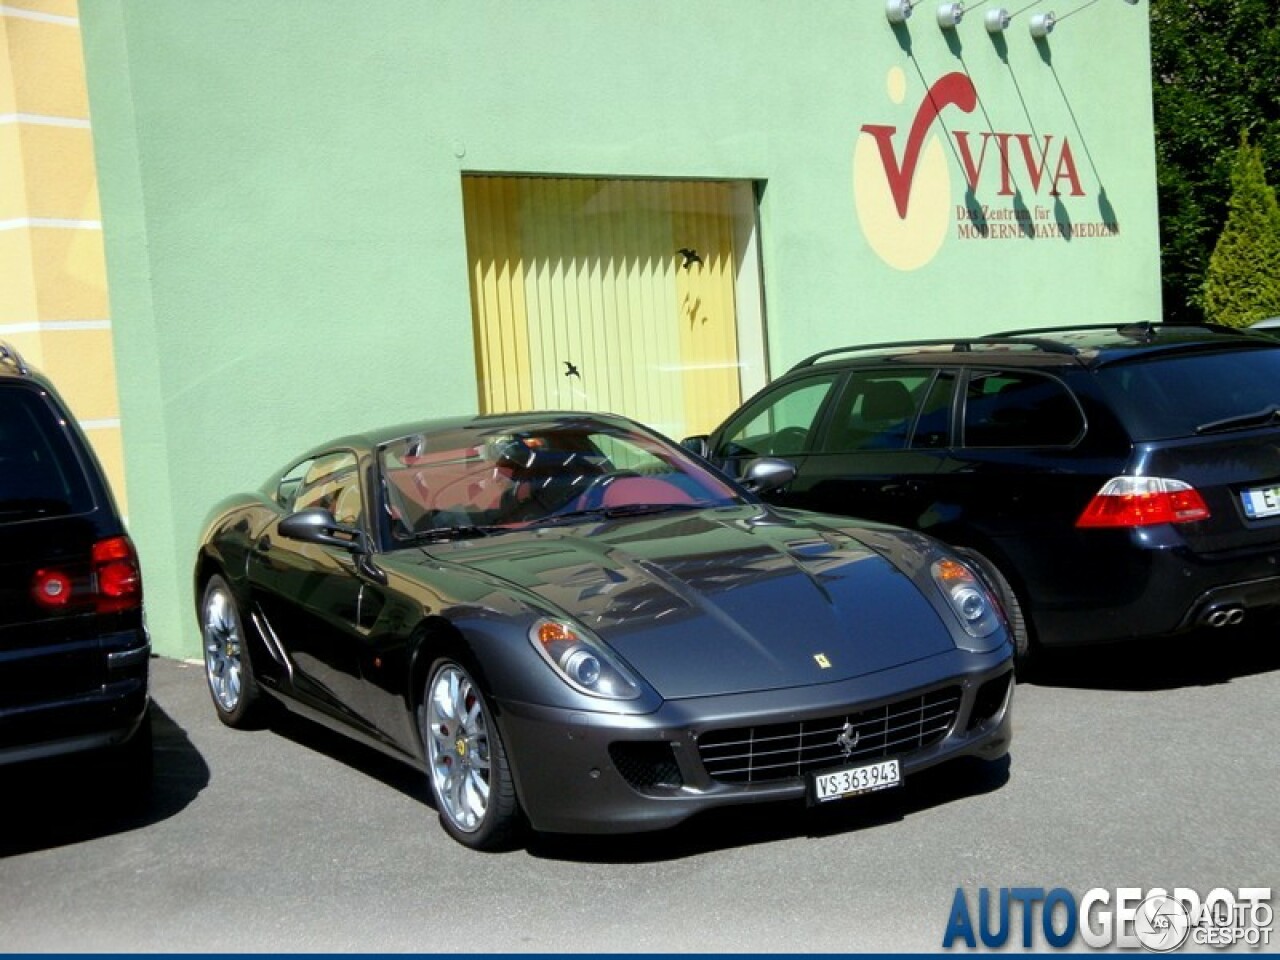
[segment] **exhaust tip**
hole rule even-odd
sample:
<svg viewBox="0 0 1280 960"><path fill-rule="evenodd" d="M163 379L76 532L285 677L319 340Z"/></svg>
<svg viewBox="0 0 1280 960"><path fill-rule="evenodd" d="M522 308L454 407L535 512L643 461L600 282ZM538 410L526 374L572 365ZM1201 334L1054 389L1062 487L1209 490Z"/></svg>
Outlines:
<svg viewBox="0 0 1280 960"><path fill-rule="evenodd" d="M1234 626L1243 622L1245 615L1245 610L1243 606L1235 604L1212 607L1199 617L1201 624L1216 628L1221 628L1227 626Z"/></svg>

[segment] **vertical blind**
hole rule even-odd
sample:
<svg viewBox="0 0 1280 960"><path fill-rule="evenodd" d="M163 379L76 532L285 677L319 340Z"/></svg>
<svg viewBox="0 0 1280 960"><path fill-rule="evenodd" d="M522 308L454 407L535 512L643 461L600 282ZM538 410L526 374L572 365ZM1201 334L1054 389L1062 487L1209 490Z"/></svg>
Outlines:
<svg viewBox="0 0 1280 960"><path fill-rule="evenodd" d="M480 405L483 412L546 409L606 411L633 417L675 437L711 429L741 402L735 293L734 211L744 209L735 191L751 190L749 183L536 177L466 176L463 183Z"/></svg>

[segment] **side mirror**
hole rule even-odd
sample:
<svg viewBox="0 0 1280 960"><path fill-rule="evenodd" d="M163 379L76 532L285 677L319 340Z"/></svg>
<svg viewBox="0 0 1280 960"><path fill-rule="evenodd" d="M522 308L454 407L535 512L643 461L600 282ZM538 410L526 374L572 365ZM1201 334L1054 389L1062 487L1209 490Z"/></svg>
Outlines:
<svg viewBox="0 0 1280 960"><path fill-rule="evenodd" d="M688 451L692 452L705 459L709 459L710 455L710 449L707 435L697 435L684 438L679 445Z"/></svg>
<svg viewBox="0 0 1280 960"><path fill-rule="evenodd" d="M781 489L791 482L796 474L796 466L788 460L767 457L753 459L747 463L740 481L752 492L761 494Z"/></svg>
<svg viewBox="0 0 1280 960"><path fill-rule="evenodd" d="M280 521L278 528L281 535L302 542L332 546L356 553L366 553L368 548L364 534L357 528L339 524L331 512L321 507L310 507L289 515Z"/></svg>

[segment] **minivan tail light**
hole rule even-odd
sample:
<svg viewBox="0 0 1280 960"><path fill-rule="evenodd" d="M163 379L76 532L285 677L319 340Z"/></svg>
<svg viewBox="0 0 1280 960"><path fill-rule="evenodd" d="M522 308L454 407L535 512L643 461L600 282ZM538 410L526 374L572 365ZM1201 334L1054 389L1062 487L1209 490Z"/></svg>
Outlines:
<svg viewBox="0 0 1280 960"><path fill-rule="evenodd" d="M1200 493L1183 481L1167 477L1116 477L1107 482L1093 498L1075 523L1078 528L1129 528L1172 523L1185 523L1208 519L1210 513Z"/></svg>
<svg viewBox="0 0 1280 960"><path fill-rule="evenodd" d="M87 612L112 613L140 608L142 601L142 587L141 574L135 550L128 536L118 536L98 541L91 547L89 568L87 575L83 561L72 561L63 566L37 569L31 584L31 596L42 608L71 614Z"/></svg>
<svg viewBox="0 0 1280 960"><path fill-rule="evenodd" d="M95 605L98 613L114 612L140 607L142 600L142 586L141 575L135 551L129 537L119 536L94 543L92 552L95 586Z"/></svg>

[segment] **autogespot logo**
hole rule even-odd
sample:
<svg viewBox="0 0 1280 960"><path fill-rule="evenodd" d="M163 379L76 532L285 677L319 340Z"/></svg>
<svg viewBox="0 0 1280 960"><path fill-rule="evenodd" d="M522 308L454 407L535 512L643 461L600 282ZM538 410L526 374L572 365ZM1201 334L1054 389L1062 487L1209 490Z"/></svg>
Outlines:
<svg viewBox="0 0 1280 960"><path fill-rule="evenodd" d="M1044 945L1056 949L1074 948L1078 942L1092 949L1140 949L1160 953L1172 952L1189 943L1196 949L1228 947L1258 949L1270 946L1274 914L1271 888L1243 887L1234 891L1216 887L1203 897L1191 889L1092 888L1079 898L1064 888L1016 887L995 891L980 887L973 905L963 888L956 889L942 942L944 950L958 947L1002 949L1012 940L1026 950Z"/></svg>

